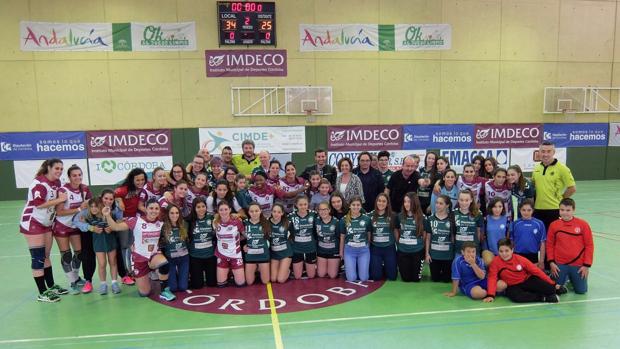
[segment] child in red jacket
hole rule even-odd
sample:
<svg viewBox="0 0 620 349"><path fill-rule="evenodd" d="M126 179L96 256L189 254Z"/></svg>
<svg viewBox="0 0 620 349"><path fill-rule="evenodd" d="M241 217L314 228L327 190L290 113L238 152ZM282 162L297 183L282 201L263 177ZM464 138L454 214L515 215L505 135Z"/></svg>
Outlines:
<svg viewBox="0 0 620 349"><path fill-rule="evenodd" d="M575 205L575 200L566 198L561 201L559 206L561 218L555 221L550 225L546 243L547 255L550 266L551 274L558 284L564 285L569 278L576 294L583 294L587 292L587 277L589 273L589 269L593 262L593 255L594 247L591 229L588 223L580 218L574 217Z"/></svg>
<svg viewBox="0 0 620 349"><path fill-rule="evenodd" d="M501 239L498 243L499 251L499 255L494 258L489 267L487 296L483 302L491 302L495 299L497 280L503 280L507 285L506 296L514 302L544 302L555 303L559 302L558 294L565 293L565 288L558 285L552 280L541 270L528 259L517 254L513 254L513 245L511 239Z"/></svg>

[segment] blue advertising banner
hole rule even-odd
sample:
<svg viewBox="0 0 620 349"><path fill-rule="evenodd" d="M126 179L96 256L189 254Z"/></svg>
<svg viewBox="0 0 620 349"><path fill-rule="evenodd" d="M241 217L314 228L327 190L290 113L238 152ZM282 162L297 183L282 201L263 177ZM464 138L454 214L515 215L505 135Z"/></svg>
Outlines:
<svg viewBox="0 0 620 349"><path fill-rule="evenodd" d="M499 167L507 168L510 164L510 151L507 147L502 149L440 149L439 155L447 158L450 164L450 167L459 173L462 173L465 164L472 163L474 157L480 155L485 158L492 157L496 159Z"/></svg>
<svg viewBox="0 0 620 349"><path fill-rule="evenodd" d="M75 159L81 159L86 158L86 139L85 132L23 132L19 133L0 133L0 160L33 160L54 158Z"/></svg>
<svg viewBox="0 0 620 349"><path fill-rule="evenodd" d="M608 140L609 124L605 123L589 123L585 124L577 123L572 124L544 124L543 128L544 132L544 140L549 141L554 143L556 147L591 147L600 146L604 147L608 145Z"/></svg>
<svg viewBox="0 0 620 349"><path fill-rule="evenodd" d="M473 148L474 138L474 125L468 124L457 124L453 125L411 125L403 127L404 135L403 149L407 150L412 149L435 149L448 148L452 149Z"/></svg>

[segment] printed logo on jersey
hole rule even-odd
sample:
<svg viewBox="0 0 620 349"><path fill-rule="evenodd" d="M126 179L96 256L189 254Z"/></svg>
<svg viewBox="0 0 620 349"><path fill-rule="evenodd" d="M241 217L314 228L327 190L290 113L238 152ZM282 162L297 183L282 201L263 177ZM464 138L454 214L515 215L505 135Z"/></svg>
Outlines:
<svg viewBox="0 0 620 349"><path fill-rule="evenodd" d="M519 271L523 270L523 268L521 264L518 264L516 267L517 270Z"/></svg>
<svg viewBox="0 0 620 349"><path fill-rule="evenodd" d="M275 307L279 313L285 313L317 309L340 304L361 298L375 291L384 285L384 281L374 282L348 282L342 279L317 278L310 280L291 280L284 284L272 284ZM190 294L183 292L177 293L177 299L171 302L161 301L157 295L151 295L151 299L164 305L180 309L207 313L248 315L257 314L270 314L270 308L266 285L256 284L251 286L240 288L231 287L220 289L207 287L197 290Z"/></svg>

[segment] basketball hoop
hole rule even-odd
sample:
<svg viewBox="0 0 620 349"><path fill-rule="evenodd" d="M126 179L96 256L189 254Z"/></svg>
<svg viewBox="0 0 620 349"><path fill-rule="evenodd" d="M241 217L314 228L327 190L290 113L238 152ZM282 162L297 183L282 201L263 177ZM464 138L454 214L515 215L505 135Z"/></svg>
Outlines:
<svg viewBox="0 0 620 349"><path fill-rule="evenodd" d="M316 109L304 109L304 111L306 115L306 120L308 123L312 123L316 122L316 116L313 114L318 110Z"/></svg>
<svg viewBox="0 0 620 349"><path fill-rule="evenodd" d="M565 119L565 121L575 121L576 109L561 109L561 112Z"/></svg>

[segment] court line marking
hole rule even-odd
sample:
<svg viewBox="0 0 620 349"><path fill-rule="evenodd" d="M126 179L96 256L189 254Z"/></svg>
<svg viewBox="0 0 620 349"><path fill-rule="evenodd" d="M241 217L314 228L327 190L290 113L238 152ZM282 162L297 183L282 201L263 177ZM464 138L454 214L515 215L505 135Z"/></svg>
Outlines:
<svg viewBox="0 0 620 349"><path fill-rule="evenodd" d="M271 322L273 330L275 343L276 345L276 349L282 349L284 348L281 334L281 330L279 321L276 309L271 282L266 284L269 301L270 310L271 316Z"/></svg>
<svg viewBox="0 0 620 349"><path fill-rule="evenodd" d="M323 319L280 322L280 326L288 326L304 324L327 323L391 318L406 317L414 317L428 315L448 314L491 311L509 309L531 308L544 306L548 307L559 306L566 304L588 303L612 301L620 300L620 297L608 297L602 298L576 300L561 302L557 304L539 303L524 304L492 307L429 311L404 313L373 315L354 317L331 318ZM186 333L206 331L231 330L254 328L274 327L272 323L264 323L260 324L236 325L185 329L163 330L120 333L111 333L91 335L52 337L20 339L6 340L0 340L0 344L8 344L27 343L44 342L66 340L73 340L103 338L161 334L180 333Z"/></svg>

